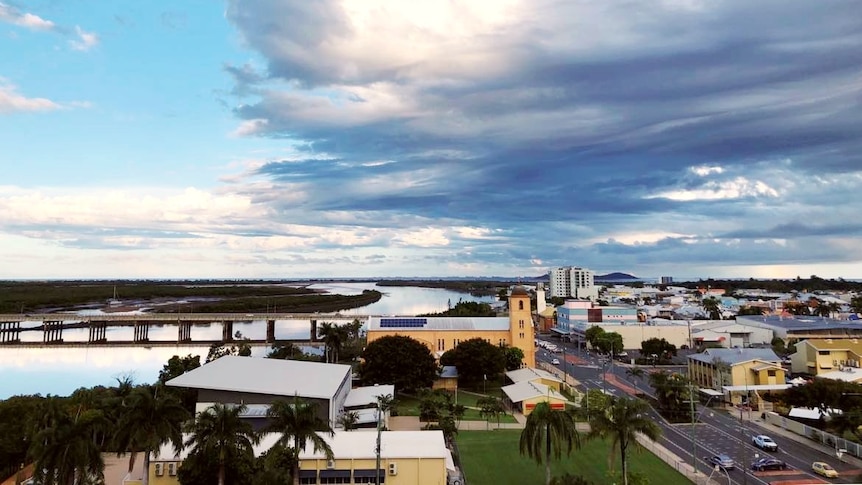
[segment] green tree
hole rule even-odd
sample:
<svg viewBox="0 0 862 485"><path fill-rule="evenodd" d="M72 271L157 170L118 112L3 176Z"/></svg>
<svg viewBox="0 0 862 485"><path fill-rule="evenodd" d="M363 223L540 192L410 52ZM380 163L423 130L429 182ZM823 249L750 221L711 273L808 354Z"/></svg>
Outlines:
<svg viewBox="0 0 862 485"><path fill-rule="evenodd" d="M436 361L428 348L418 341L406 336L385 336L373 341L367 345L362 354L364 360L359 367L358 371L362 385L387 384L393 384L399 392L412 392L418 389L429 387L438 376L438 371Z"/></svg>
<svg viewBox="0 0 862 485"><path fill-rule="evenodd" d="M593 349L598 346L599 339L606 333L604 329L594 324L585 331L585 339Z"/></svg>
<svg viewBox="0 0 862 485"><path fill-rule="evenodd" d="M505 368L507 371L516 370L522 367L523 364L524 354L523 350L517 347L508 346L503 349L505 361Z"/></svg>
<svg viewBox="0 0 862 485"><path fill-rule="evenodd" d="M636 394L638 390L638 385L636 381L643 380L645 374L644 369L638 366L634 366L627 369L626 373L631 379L635 386Z"/></svg>
<svg viewBox="0 0 862 485"><path fill-rule="evenodd" d="M195 482L189 479L197 472L216 471L210 481L217 481L218 485L224 485L227 477L236 475L237 463L254 462L254 451L253 446L259 442L259 438L249 423L239 417L247 409L244 405L232 406L216 403L199 414L189 428L190 435L183 446L194 448L189 455L191 463L187 460L178 472L180 481L184 485ZM214 463L214 469L204 470L189 464L202 464Z"/></svg>
<svg viewBox="0 0 862 485"><path fill-rule="evenodd" d="M188 354L187 356L183 357L176 355L171 357L160 372L158 378L158 382L163 384L170 380L196 368L200 367L200 356Z"/></svg>
<svg viewBox="0 0 862 485"><path fill-rule="evenodd" d="M544 463L546 474L546 485L551 483L551 471L550 464L552 457L559 460L563 452L569 455L574 447L580 447L580 438L572 412L564 410L553 410L547 402L538 402L528 417L525 427L520 435L519 448L522 455L526 454L540 465Z"/></svg>
<svg viewBox="0 0 862 485"><path fill-rule="evenodd" d="M856 296L851 298L850 304L851 310L855 313L862 313L862 295L858 296Z"/></svg>
<svg viewBox="0 0 862 485"><path fill-rule="evenodd" d="M489 379L504 371L506 363L506 357L502 348L492 344L481 338L473 338L458 344L452 351L451 361L458 369L459 382L465 385L471 385L483 382L485 378Z"/></svg>
<svg viewBox="0 0 862 485"><path fill-rule="evenodd" d="M597 337L596 346L599 351L603 353L611 353L614 355L620 354L624 349L622 336L616 332L605 332Z"/></svg>
<svg viewBox="0 0 862 485"><path fill-rule="evenodd" d="M267 412L270 423L265 427L266 432L278 433L282 436L277 441L287 452L291 453L290 460L294 467L291 473L295 484L299 484L299 455L305 450L309 442L312 445L314 452L322 452L328 461L333 459L333 453L330 446L319 433L323 433L334 437L334 433L327 421L320 417L317 404L297 397L290 402L281 400L274 401Z"/></svg>
<svg viewBox="0 0 862 485"><path fill-rule="evenodd" d="M610 396L599 389L588 389L581 398L581 407L580 411L589 422L591 416L595 413L608 407L610 403Z"/></svg>
<svg viewBox="0 0 862 485"><path fill-rule="evenodd" d="M45 399L40 396L13 396L5 400L0 400L0 476L9 476L15 472L21 464L26 462L27 451L30 446L32 437L32 431L37 422L40 408Z"/></svg>
<svg viewBox="0 0 862 485"><path fill-rule="evenodd" d="M656 398L659 404L659 409L669 418L678 420L690 418L688 401L689 397L689 383L686 377L678 373L670 373L666 371L658 371L650 374L649 379L652 386L655 390Z"/></svg>
<svg viewBox="0 0 862 485"><path fill-rule="evenodd" d="M499 427L500 422L499 420L501 415L505 412L502 402L497 398L490 396L485 396L477 400L477 406L480 408L479 411L480 416L486 420L486 429L488 429L488 419L496 419Z"/></svg>
<svg viewBox="0 0 862 485"><path fill-rule="evenodd" d="M649 407L645 402L635 399L621 398L623 399L612 399L611 405L602 411L593 414L590 421L591 430L588 437L593 438L611 438L611 449L609 455L609 468L613 470L613 461L614 451L618 449L620 453L623 484L628 485L628 474L626 457L630 446L641 447L636 438L636 434L642 434L655 442L661 434L661 429L648 415Z"/></svg>
<svg viewBox="0 0 862 485"><path fill-rule="evenodd" d="M704 310L707 314L710 319L715 320L721 320L721 305L720 301L713 297L709 297L702 300L702 306Z"/></svg>
<svg viewBox="0 0 862 485"><path fill-rule="evenodd" d="M239 344L215 343L210 346L205 362L208 363L226 355L241 356L251 356L251 347L247 342L249 339L242 336L241 332L237 331L235 334L235 340L239 341Z"/></svg>
<svg viewBox="0 0 862 485"><path fill-rule="evenodd" d="M346 431L348 431L356 429L359 416L358 412L354 411L346 411L341 413L337 419L338 424Z"/></svg>
<svg viewBox="0 0 862 485"><path fill-rule="evenodd" d="M661 359L667 359L677 354L677 350L676 346L670 343L665 338L649 338L651 339L644 340L641 345L641 355L649 356L656 355Z"/></svg>
<svg viewBox="0 0 862 485"><path fill-rule="evenodd" d="M780 337L774 337L771 341L771 345L773 350L777 355L782 356L787 354L787 348L784 340Z"/></svg>
<svg viewBox="0 0 862 485"><path fill-rule="evenodd" d="M101 428L105 424L106 418L101 410L88 410L72 415L63 408L64 404L59 398L50 398L45 401L41 418L28 454L33 460L35 467L34 478L43 485L72 485L76 483L84 483L93 479L103 479L104 464L101 454L101 450L94 438L94 430Z"/></svg>
<svg viewBox="0 0 862 485"><path fill-rule="evenodd" d="M132 391L118 423L114 439L120 450L131 452L129 463L129 473L133 470L136 454L140 452L144 452L143 469L148 471L151 452L157 456L162 445L170 442L177 453L183 448L182 433L184 422L191 417L181 402L171 393L158 393L162 386L139 386ZM143 481L144 485L148 484L148 474L144 472Z"/></svg>

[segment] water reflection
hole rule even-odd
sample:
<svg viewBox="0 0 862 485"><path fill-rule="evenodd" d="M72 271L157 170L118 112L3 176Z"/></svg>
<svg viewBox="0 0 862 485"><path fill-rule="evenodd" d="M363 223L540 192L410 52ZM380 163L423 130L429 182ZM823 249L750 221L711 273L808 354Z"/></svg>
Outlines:
<svg viewBox="0 0 862 485"><path fill-rule="evenodd" d="M99 385L113 385L119 377L130 376L138 383L150 383L155 381L163 365L174 355L201 355L203 361L209 348L201 345L178 345L167 347L89 348L85 346L74 348L38 348L0 347L0 400L18 394L68 395L77 388ZM378 289L384 296L376 303L360 308L342 311L340 315L411 315L443 311L460 300L490 302L494 301L493 297L474 297L470 295L441 289L409 287L377 287L374 282L361 283L346 282L314 285L309 287L340 294L357 294L366 289ZM304 339L310 335L310 323L306 320L281 320L276 322L276 339ZM233 329L252 339L266 339L266 326L264 321L234 323ZM194 325L191 330L193 339L217 340L221 338L222 326L218 322L208 325ZM150 325L149 338L153 341L175 341L178 333L176 325ZM112 327L107 329L107 340L133 340L134 327ZM69 342L87 342L90 330L86 329L63 329L63 340ZM21 340L28 342L42 342L42 331L21 331ZM263 356L269 350L264 347L255 347L252 355ZM39 326L41 322L21 322L24 328ZM319 321L350 321L320 316Z"/></svg>

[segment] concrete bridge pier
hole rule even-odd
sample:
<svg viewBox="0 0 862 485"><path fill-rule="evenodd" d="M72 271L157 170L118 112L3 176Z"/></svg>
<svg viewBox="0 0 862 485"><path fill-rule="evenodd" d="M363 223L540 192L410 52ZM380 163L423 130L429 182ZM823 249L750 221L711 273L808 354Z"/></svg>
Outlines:
<svg viewBox="0 0 862 485"><path fill-rule="evenodd" d="M222 338L223 342L233 342L233 321L223 321L223 333Z"/></svg>
<svg viewBox="0 0 862 485"><path fill-rule="evenodd" d="M266 343L271 343L275 341L275 320L267 320L266 339Z"/></svg>
<svg viewBox="0 0 862 485"><path fill-rule="evenodd" d="M317 321L316 319L312 319L311 321L310 319L310 341L312 342L316 342L318 337L317 328Z"/></svg>
<svg viewBox="0 0 862 485"><path fill-rule="evenodd" d="M191 328L192 324L190 322L178 321L178 343L187 342L191 341Z"/></svg>
<svg viewBox="0 0 862 485"><path fill-rule="evenodd" d="M92 343L97 342L107 342L106 336L107 322L90 322L89 327L89 337L88 342Z"/></svg>
<svg viewBox="0 0 862 485"><path fill-rule="evenodd" d="M43 343L57 343L63 341L62 335L63 327L63 321L43 321Z"/></svg>
<svg viewBox="0 0 862 485"><path fill-rule="evenodd" d="M148 336L149 326L148 322L144 322L136 321L134 324L134 342L148 342L149 340Z"/></svg>
<svg viewBox="0 0 862 485"><path fill-rule="evenodd" d="M5 321L0 323L0 343L15 343L20 342L20 322L14 321Z"/></svg>

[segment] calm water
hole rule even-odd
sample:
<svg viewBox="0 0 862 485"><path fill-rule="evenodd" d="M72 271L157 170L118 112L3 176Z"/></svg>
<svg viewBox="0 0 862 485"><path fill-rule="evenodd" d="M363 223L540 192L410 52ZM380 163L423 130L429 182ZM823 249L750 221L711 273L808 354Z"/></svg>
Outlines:
<svg viewBox="0 0 862 485"><path fill-rule="evenodd" d="M184 345L174 347L142 348L72 348L68 349L46 348L33 349L0 347L0 400L16 394L68 395L77 388L99 385L115 385L116 379L131 376L136 383L150 383L155 381L163 365L174 355L200 355L203 362L209 347ZM384 294L380 301L365 307L340 312L344 315L366 314L403 316L442 311L460 300L490 302L495 301L495 297L474 297L470 295L441 289L409 287L378 287L373 283L334 283L310 287L345 295L361 293L365 289L378 289ZM308 336L309 325L308 321L277 321L276 326L276 338L304 338ZM252 339L264 339L266 331L264 321L247 323L236 322L233 329ZM192 337L200 339L218 339L221 335L221 324L206 326L192 326ZM149 332L150 340L169 340L177 338L176 326L151 326ZM71 342L86 342L90 333L87 329L63 330L63 340ZM107 329L109 341L113 339L132 340L134 330L130 327ZM36 342L42 341L42 332L21 332L21 340ZM253 355L260 356L265 355L267 348L253 348ZM21 326L37 326L42 322L26 322Z"/></svg>

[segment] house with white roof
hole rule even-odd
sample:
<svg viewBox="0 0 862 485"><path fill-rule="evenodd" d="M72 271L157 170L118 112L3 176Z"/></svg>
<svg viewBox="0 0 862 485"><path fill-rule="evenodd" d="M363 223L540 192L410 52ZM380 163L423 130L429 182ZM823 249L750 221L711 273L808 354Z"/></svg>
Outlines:
<svg viewBox="0 0 862 485"><path fill-rule="evenodd" d="M351 366L304 361L232 356L224 356L168 381L165 385L198 390L196 412L200 412L216 403L247 405L246 418L255 420L255 425L262 424L269 406L274 400L288 400L298 397L316 404L321 418L334 425L351 389Z"/></svg>
<svg viewBox="0 0 862 485"><path fill-rule="evenodd" d="M311 445L300 453L299 483L303 484L334 483L375 483L378 475L381 483L388 485L446 485L448 477L458 475L450 450L446 446L443 431L381 431L380 468L377 468L376 444L377 432L358 431L337 431L332 435L320 433L321 438L329 444L335 458L329 461L322 452L316 452ZM162 485L180 485L175 474L191 451L188 447L176 454L171 445L165 444L150 462L150 482ZM254 456L259 456L270 449L282 435L270 433L262 436L260 442L254 446Z"/></svg>

